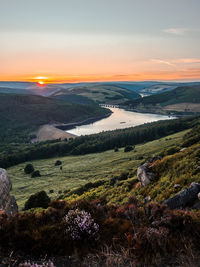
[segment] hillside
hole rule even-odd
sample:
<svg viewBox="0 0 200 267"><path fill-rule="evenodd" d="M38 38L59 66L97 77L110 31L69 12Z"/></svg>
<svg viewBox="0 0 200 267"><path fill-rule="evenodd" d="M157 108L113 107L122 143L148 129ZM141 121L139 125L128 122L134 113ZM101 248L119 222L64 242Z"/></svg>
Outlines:
<svg viewBox="0 0 200 267"><path fill-rule="evenodd" d="M171 209L166 205L162 204L164 200L175 195L195 182L195 186L200 190L200 170L199 166L200 150L200 128L198 118L189 121L192 128L169 136L135 146L132 151L126 152L122 149L81 156L56 157L51 159L39 160L31 162L36 171L40 171L41 176L37 177L24 173L25 163L9 168L8 172L13 184L13 191L21 208L25 205L25 211L9 218L4 215L0 216L1 228L1 234L0 247L5 249L5 256L8 251L14 251L14 256L22 253L36 259L40 257L51 257L56 266L138 266L198 266L200 256L199 249L200 214L199 210L188 209ZM147 162L153 173L153 178L150 183L144 187L139 183L137 176L137 168ZM196 190L193 197L193 203L199 207L199 203ZM185 190L183 196L188 195L189 190ZM152 164L151 159L156 155ZM54 200L50 202L49 196ZM62 261L60 265L60 254ZM81 141L78 137L76 140Z"/></svg>
<svg viewBox="0 0 200 267"><path fill-rule="evenodd" d="M97 103L118 104L122 103L127 100L132 99L140 98L141 96L137 93L116 85L108 84L90 84L82 86L72 87L68 89L64 89L60 90L50 96L59 99L72 99L72 97L78 101L78 96L81 103L82 103L86 101L86 103L90 100L91 102L91 100Z"/></svg>
<svg viewBox="0 0 200 267"><path fill-rule="evenodd" d="M89 192L87 187L67 193L66 197L70 199L77 198L76 193L81 197L92 198L100 197L106 195L109 202L117 203L122 202L131 194L143 197L144 190L134 189L133 185L137 183L136 173L137 167L153 155L160 155L164 160L166 155L174 154L179 151L182 147L194 145L199 142L200 136L198 131L199 126L190 132L190 134L185 135L189 130L183 131L160 139L156 138L157 140L143 144L138 144L132 152L125 153L123 148L114 153L114 149L103 153L87 154L83 156L71 156L31 161L35 168L40 171L41 177L34 179L28 175L24 174L23 169L28 162L9 168L8 172L13 182L14 193L18 200L21 208L29 194L39 191L44 187L49 191L53 189L52 197L56 198L69 190L86 184L93 181L95 185L89 184ZM153 190L151 194L152 199L162 199L162 191L154 196ZM55 162L59 159L62 163L62 168L55 166ZM96 139L95 143L100 146L98 135L95 135L91 138ZM89 145L90 143L93 151L94 144L87 140L87 151L89 152ZM190 125L199 125L199 120L190 121ZM129 140L128 144L134 144L134 138L131 142L130 136L131 132L128 130ZM189 178L182 186L189 185L193 178ZM80 143L84 137L75 139L73 143ZM181 167L183 172L187 173L188 165ZM173 183L168 183L169 189L169 193L174 184L174 180ZM173 165L179 160L179 156L173 161ZM155 185L148 187L152 190L157 187ZM181 157L186 156L187 152L181 153ZM114 134L109 140L117 138ZM162 124L161 128L164 129L164 122L159 122ZM119 186L113 187L120 180ZM168 173L173 171L169 168L167 168ZM156 128L155 123L151 126ZM195 162L191 161L192 167ZM163 186L167 186L164 182ZM149 134L152 130L149 129ZM157 135L154 131L154 136ZM67 150L66 145L64 150ZM178 177L173 178L178 180ZM164 193L167 194L167 189ZM129 189L127 192L127 185ZM72 141L72 147L74 146ZM166 159L170 157L168 155ZM185 164L183 159L183 165ZM176 122L174 121L172 125ZM132 134L134 137L134 132Z"/></svg>
<svg viewBox="0 0 200 267"><path fill-rule="evenodd" d="M126 104L133 108L140 110L148 110L149 108L149 111L155 109L155 111L160 112L174 111L191 112L200 112L200 85L195 85L197 86L191 86L179 87L167 92L145 97L141 99L133 100L129 101L128 100Z"/></svg>
<svg viewBox="0 0 200 267"><path fill-rule="evenodd" d="M154 154L160 153L160 147L162 147L162 151L166 150L180 141L183 136L188 130L186 130L177 134L141 145L137 145L134 151L128 153L124 153L124 148L120 149L119 152L114 152L114 150L110 150L102 153L94 154L89 154L82 156L71 156L32 161L33 166L39 171L40 169L41 177L35 179L31 179L30 175L26 175L23 170L27 163L17 165L8 169L8 173L13 183L13 193L17 199L18 205L22 208L29 195L37 192L45 188L48 192L51 190L55 191L51 195L52 198L56 198L63 194L66 190L74 189L89 182L93 182L101 180L104 181L108 181L114 177L130 171L130 177L134 175L137 167L146 159L150 157ZM54 166L57 159L62 160L62 170L58 167ZM98 193L103 194L103 190ZM113 202L115 201L113 197Z"/></svg>
<svg viewBox="0 0 200 267"><path fill-rule="evenodd" d="M81 121L88 118L99 116L103 116L109 113L109 110L103 109L99 107L78 105L76 104L71 104L66 102L40 96L32 95L0 94L0 122L1 120L0 129L0 142L5 142L5 140L9 141L9 137L13 142L20 134L20 136L29 134L40 126L44 124L61 123L67 123Z"/></svg>

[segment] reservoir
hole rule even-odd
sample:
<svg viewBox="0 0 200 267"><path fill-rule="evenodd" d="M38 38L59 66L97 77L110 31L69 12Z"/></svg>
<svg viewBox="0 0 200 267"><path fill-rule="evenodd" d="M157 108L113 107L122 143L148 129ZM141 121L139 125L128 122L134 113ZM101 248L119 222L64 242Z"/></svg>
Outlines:
<svg viewBox="0 0 200 267"><path fill-rule="evenodd" d="M142 124L161 120L173 119L176 117L172 117L156 114L140 113L128 111L118 108L110 108L110 109L113 113L108 117L92 123L85 125L77 126L73 129L69 130L67 130L67 132L78 136L84 135L88 135L103 132L101 131L106 131L120 129L137 126Z"/></svg>

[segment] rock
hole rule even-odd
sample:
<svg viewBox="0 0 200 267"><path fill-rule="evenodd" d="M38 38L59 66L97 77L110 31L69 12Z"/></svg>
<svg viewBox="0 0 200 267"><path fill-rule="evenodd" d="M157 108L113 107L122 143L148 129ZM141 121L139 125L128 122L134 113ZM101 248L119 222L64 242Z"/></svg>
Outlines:
<svg viewBox="0 0 200 267"><path fill-rule="evenodd" d="M146 186L153 180L153 172L150 170L149 165L148 163L144 163L144 164L139 167L138 166L137 173L137 177L141 184L141 186L145 187Z"/></svg>
<svg viewBox="0 0 200 267"><path fill-rule="evenodd" d="M11 215L12 215L18 212L18 207L14 196L10 195L10 192L12 188L12 186L11 182L9 178L6 170L0 168L0 210L1 210Z"/></svg>
<svg viewBox="0 0 200 267"><path fill-rule="evenodd" d="M182 152L186 150L188 148L185 147L181 149L178 151Z"/></svg>
<svg viewBox="0 0 200 267"><path fill-rule="evenodd" d="M199 191L198 196L197 194L199 201L200 199L200 193Z"/></svg>
<svg viewBox="0 0 200 267"><path fill-rule="evenodd" d="M180 184L175 184L174 187L176 189L180 187Z"/></svg>
<svg viewBox="0 0 200 267"><path fill-rule="evenodd" d="M144 202L144 204L149 203L151 201L151 197L150 196L146 196L148 197L145 197Z"/></svg>
<svg viewBox="0 0 200 267"><path fill-rule="evenodd" d="M150 163L152 163L158 160L160 160L160 157L159 157L155 155L151 157L148 161Z"/></svg>
<svg viewBox="0 0 200 267"><path fill-rule="evenodd" d="M170 209L176 209L180 208L191 207L198 198L198 195L200 191L200 183L197 183L193 182L190 186L189 188L183 190L175 195L175 196L164 201L163 204L167 204Z"/></svg>
<svg viewBox="0 0 200 267"><path fill-rule="evenodd" d="M200 201L199 201L192 206L192 209L199 210L200 208Z"/></svg>

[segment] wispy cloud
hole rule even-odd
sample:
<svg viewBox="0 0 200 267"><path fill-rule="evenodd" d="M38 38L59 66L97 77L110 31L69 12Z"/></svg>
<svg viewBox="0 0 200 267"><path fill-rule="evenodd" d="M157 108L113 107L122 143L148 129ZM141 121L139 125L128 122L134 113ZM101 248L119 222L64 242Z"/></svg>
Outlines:
<svg viewBox="0 0 200 267"><path fill-rule="evenodd" d="M169 61L157 59L152 59L151 61L155 63L162 64L170 66L174 66L172 67L177 66L173 63L172 63Z"/></svg>
<svg viewBox="0 0 200 267"><path fill-rule="evenodd" d="M171 66L174 67L178 66L179 68L182 64L182 66L191 64L195 65L196 64L200 64L200 58L180 58L178 59L151 59L151 62L158 64Z"/></svg>
<svg viewBox="0 0 200 267"><path fill-rule="evenodd" d="M200 32L200 29L196 28L178 28L174 27L176 28L171 28L165 29L162 31L169 34L182 36L189 33Z"/></svg>
<svg viewBox="0 0 200 267"><path fill-rule="evenodd" d="M200 63L200 58L184 58L176 60L177 63L186 63L187 64Z"/></svg>

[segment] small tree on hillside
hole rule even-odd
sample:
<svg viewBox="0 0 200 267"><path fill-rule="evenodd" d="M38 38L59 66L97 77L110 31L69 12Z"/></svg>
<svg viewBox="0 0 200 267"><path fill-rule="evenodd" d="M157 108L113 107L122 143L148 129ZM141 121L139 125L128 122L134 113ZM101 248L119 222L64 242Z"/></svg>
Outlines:
<svg viewBox="0 0 200 267"><path fill-rule="evenodd" d="M134 148L134 146L128 145L124 148L124 152L129 152L133 150Z"/></svg>
<svg viewBox="0 0 200 267"><path fill-rule="evenodd" d="M24 171L26 174L30 174L34 172L34 168L32 164L27 164L24 169Z"/></svg>
<svg viewBox="0 0 200 267"><path fill-rule="evenodd" d="M41 177L40 171L38 170L37 170L33 172L31 176L33 178L37 177Z"/></svg>
<svg viewBox="0 0 200 267"><path fill-rule="evenodd" d="M62 161L58 160L55 162L55 166L57 166L62 165Z"/></svg>
<svg viewBox="0 0 200 267"><path fill-rule="evenodd" d="M28 209L40 207L45 208L47 208L50 201L50 199L48 195L47 195L45 191L41 191L37 193L30 196L28 200L26 202L24 208L24 210L28 210Z"/></svg>

